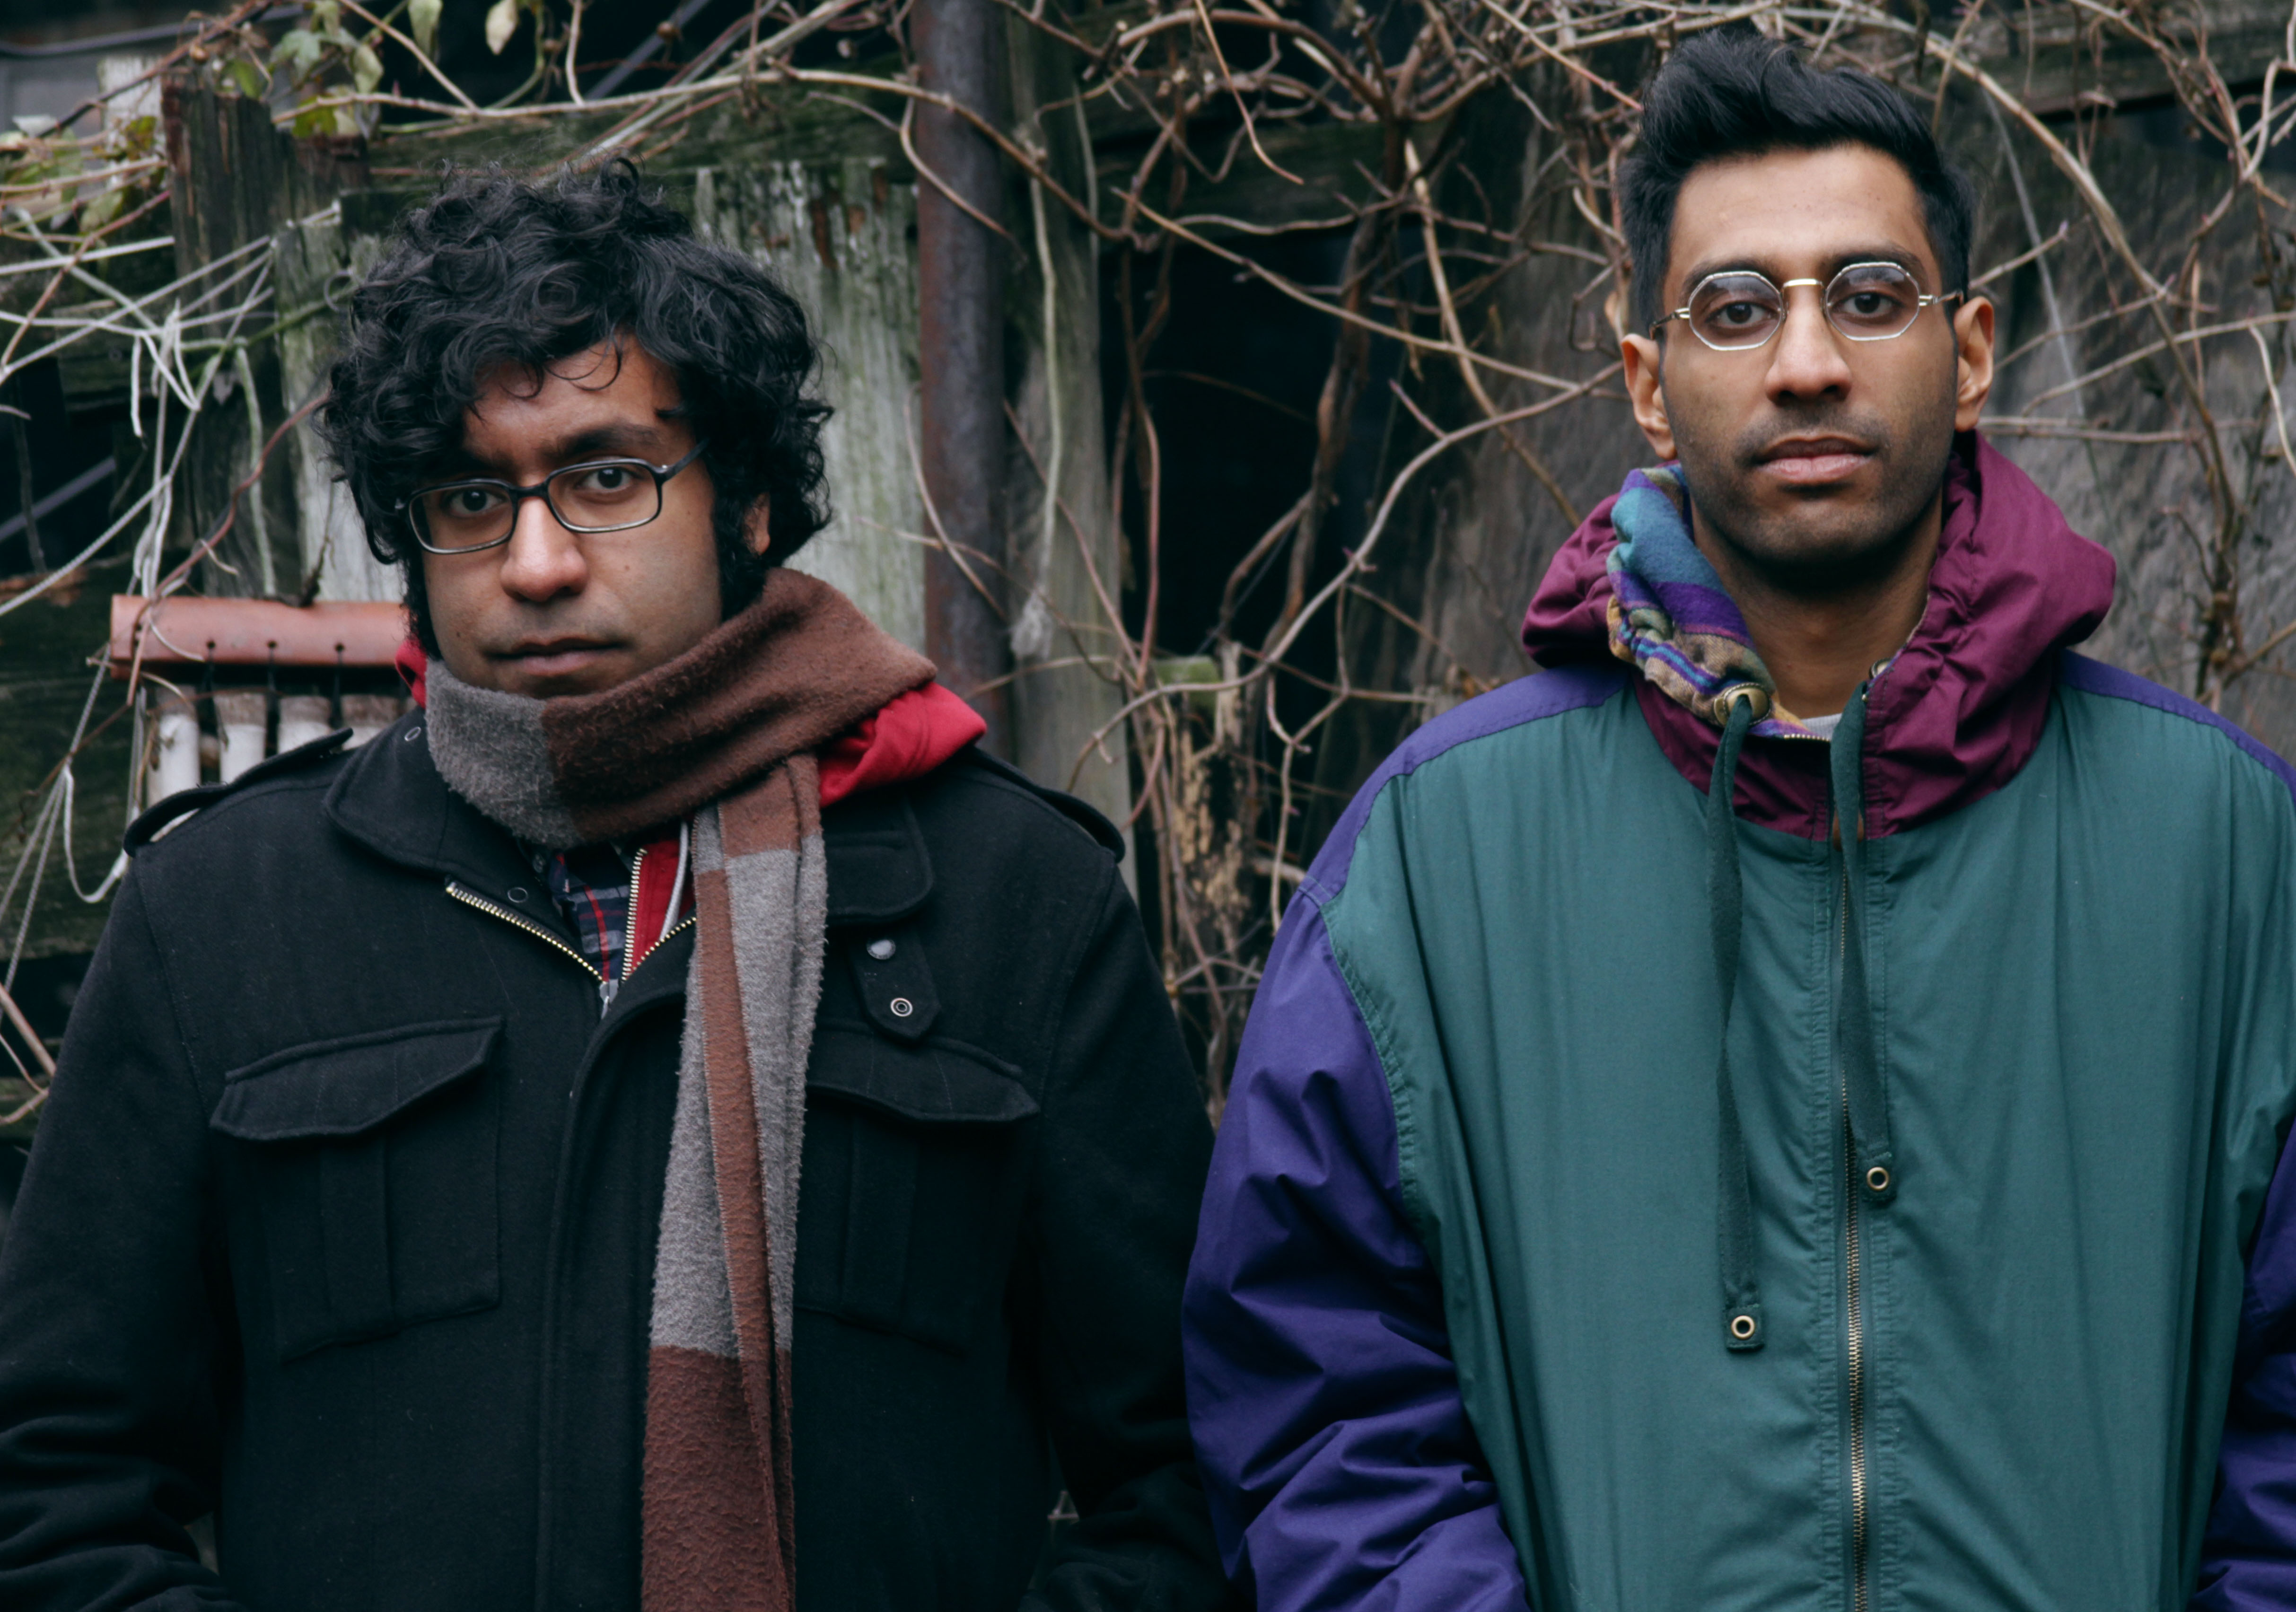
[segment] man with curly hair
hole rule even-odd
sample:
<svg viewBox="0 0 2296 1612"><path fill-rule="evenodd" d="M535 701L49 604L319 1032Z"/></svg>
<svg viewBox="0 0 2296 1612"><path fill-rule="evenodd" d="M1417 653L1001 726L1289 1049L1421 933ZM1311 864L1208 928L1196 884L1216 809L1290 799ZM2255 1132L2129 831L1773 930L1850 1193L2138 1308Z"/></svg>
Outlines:
<svg viewBox="0 0 2296 1612"><path fill-rule="evenodd" d="M415 213L354 297L324 429L379 557L403 566L412 633L401 663L422 708L356 752L338 736L153 809L129 831L135 858L83 992L0 1267L0 1606L278 1608L1190 1608L1225 1595L1184 1423L1177 1303L1210 1136L1105 822L980 753L980 719L831 587L782 565L824 521L816 348L800 307L749 258L706 243L621 165L543 186L466 175Z"/></svg>

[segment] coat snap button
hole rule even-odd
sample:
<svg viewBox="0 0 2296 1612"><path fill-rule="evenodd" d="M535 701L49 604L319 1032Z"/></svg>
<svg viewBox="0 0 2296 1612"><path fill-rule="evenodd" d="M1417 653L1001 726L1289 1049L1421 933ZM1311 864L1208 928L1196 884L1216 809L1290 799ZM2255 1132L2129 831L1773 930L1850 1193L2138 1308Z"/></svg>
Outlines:
<svg viewBox="0 0 2296 1612"><path fill-rule="evenodd" d="M896 953L896 943L890 938L881 938L869 943L865 950L869 957L879 961L888 961Z"/></svg>
<svg viewBox="0 0 2296 1612"><path fill-rule="evenodd" d="M911 1016L914 1011L914 1004L909 998L898 996L891 999L888 1005L890 1011L896 1018L905 1019Z"/></svg>

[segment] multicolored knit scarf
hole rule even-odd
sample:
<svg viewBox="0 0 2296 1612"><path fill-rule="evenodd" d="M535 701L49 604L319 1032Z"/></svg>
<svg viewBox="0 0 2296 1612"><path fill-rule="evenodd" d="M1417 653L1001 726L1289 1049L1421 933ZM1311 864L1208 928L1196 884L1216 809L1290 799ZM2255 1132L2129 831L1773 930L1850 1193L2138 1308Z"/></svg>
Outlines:
<svg viewBox="0 0 2296 1612"><path fill-rule="evenodd" d="M1756 649L1740 611L1693 538L1686 508L1687 494L1677 465L1630 471L1610 514L1618 539L1605 561L1614 593L1607 609L1611 646L1615 656L1637 667L1650 682L1678 704L1719 728L1726 719L1721 696L1733 687L1751 683L1774 698L1767 713L1750 731L1764 736L1820 737L1775 702L1775 684Z"/></svg>
<svg viewBox="0 0 2296 1612"><path fill-rule="evenodd" d="M433 660L426 685L430 748L446 782L472 804L524 839L553 848L594 842L693 816L697 935L689 975L677 1094L656 1263L644 1477L642 1605L650 1612L789 1612L794 1605L791 1344L805 1081L825 946L827 887L816 751L934 673L931 664L878 630L834 589L802 574L775 569L761 599L679 658L603 693L543 700L473 688Z"/></svg>

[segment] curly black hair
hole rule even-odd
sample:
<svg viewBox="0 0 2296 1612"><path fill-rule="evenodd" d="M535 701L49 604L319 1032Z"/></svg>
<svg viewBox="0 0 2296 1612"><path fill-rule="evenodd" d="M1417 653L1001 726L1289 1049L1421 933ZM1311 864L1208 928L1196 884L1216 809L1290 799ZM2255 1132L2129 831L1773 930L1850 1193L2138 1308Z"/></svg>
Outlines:
<svg viewBox="0 0 2296 1612"><path fill-rule="evenodd" d="M374 555L401 567L418 641L436 655L418 550L393 503L442 471L457 448L481 378L504 365L530 372L594 347L630 340L676 375L683 415L695 422L716 496L713 517L725 613L731 615L758 596L768 564L743 540L745 520L762 500L768 507L771 563L791 555L828 520L820 430L831 410L812 389L821 357L804 310L764 268L739 252L703 241L627 160L615 160L591 174L564 173L545 184L519 181L496 168L447 173L436 196L405 217L388 253L352 294L320 430L356 502Z"/></svg>

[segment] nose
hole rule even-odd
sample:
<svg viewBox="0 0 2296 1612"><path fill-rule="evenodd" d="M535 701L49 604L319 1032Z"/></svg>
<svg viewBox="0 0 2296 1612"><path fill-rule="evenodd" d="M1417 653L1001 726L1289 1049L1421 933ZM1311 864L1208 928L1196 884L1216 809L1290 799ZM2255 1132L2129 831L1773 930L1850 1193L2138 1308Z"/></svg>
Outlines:
<svg viewBox="0 0 2296 1612"><path fill-rule="evenodd" d="M581 591L587 579L587 561L578 537L560 523L545 498L534 496L519 500L512 536L503 552L499 581L504 591L518 599L537 603Z"/></svg>
<svg viewBox="0 0 2296 1612"><path fill-rule="evenodd" d="M1772 342L1767 383L1773 402L1808 401L1846 395L1852 379L1843 341L1824 313L1822 288L1804 283L1787 290L1785 322Z"/></svg>

